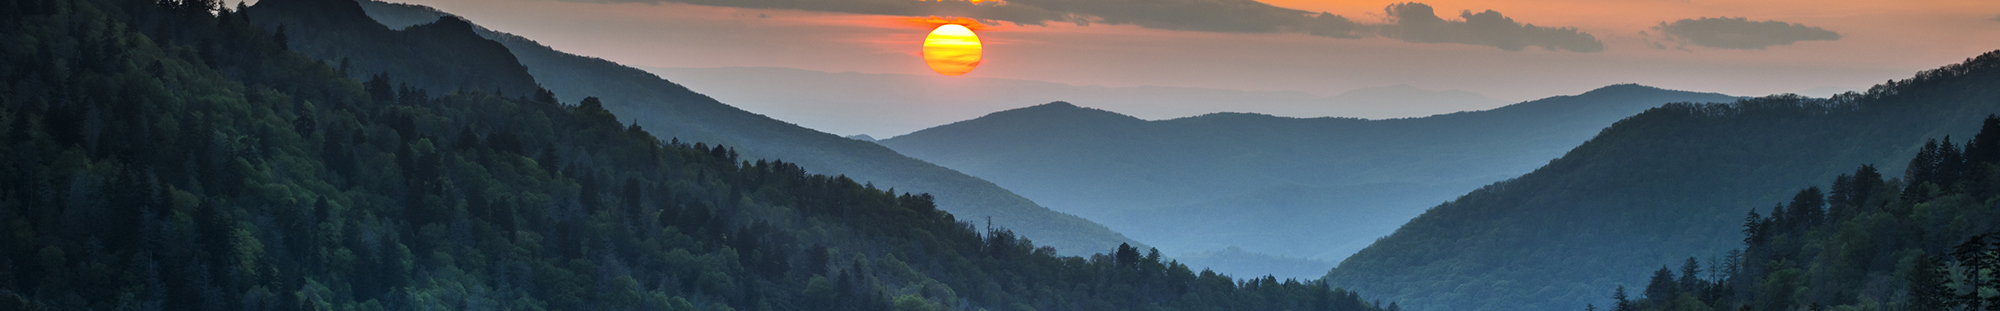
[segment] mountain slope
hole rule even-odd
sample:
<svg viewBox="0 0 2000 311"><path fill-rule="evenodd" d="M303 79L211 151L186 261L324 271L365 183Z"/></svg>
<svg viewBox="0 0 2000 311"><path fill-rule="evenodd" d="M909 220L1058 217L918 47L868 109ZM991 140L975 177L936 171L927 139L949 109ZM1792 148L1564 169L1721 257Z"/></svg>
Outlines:
<svg viewBox="0 0 2000 311"><path fill-rule="evenodd" d="M0 279L0 310L813 310L817 311L942 310L1275 310L1382 311L1356 294L1320 283L1232 278L1204 272L1120 244L1107 255L1065 258L1003 230L980 230L937 208L929 195L883 191L843 177L810 174L793 162L742 159L724 147L668 142L620 121L593 97L572 105L494 96L478 91L417 95L425 90L394 86L394 75L363 83L314 58L290 50L236 11L202 6L213 1L39 0L0 3L0 45L0 64L0 132Z"/></svg>
<svg viewBox="0 0 2000 311"><path fill-rule="evenodd" d="M1109 249L1119 244L1144 245L1096 223L1071 215L1055 212L989 182L902 155L879 145L820 132L738 109L641 70L599 59L567 54L521 37L474 27L480 34L504 45L542 86L554 92L562 102L576 102L589 95L602 99L606 108L623 117L625 121L682 141L701 142L731 146L746 158L782 158L815 169L815 173L841 175L901 191L934 194L941 208L967 219L992 219L993 225L1011 229L1041 244L1055 247L1065 254L1087 254ZM422 20L419 16L449 16L430 8L414 5L361 1L361 7L372 15L394 22L412 22ZM253 11L253 18L259 14L282 14L306 16L330 13L307 11L261 13ZM337 0L276 0L267 2Z"/></svg>
<svg viewBox="0 0 2000 311"><path fill-rule="evenodd" d="M393 30L369 19L358 4L349 0L281 0L277 1L261 1L244 11L255 25L274 30L281 27L291 49L326 60L350 76L359 78L386 73L419 87L443 93L460 90L480 91L515 96L528 96L540 89L535 80L505 47L474 34L470 23L458 18L433 19L431 23ZM312 14L291 14L291 12L312 12Z"/></svg>
<svg viewBox="0 0 2000 311"><path fill-rule="evenodd" d="M1921 73L1915 78L1877 86L1864 94L1851 93L1828 99L1775 96L1714 105L1672 104L1624 119L1550 164L1519 178L1492 184L1436 207L1341 263L1324 280L1398 301L1410 310L1541 310L1582 308L1587 302L1605 306L1607 288L1641 279L1656 266L1691 256L1713 256L1740 242L1739 225L1745 212L1784 199L1804 187L1799 181L1826 180L1865 163L1887 168L1883 175L1900 176L1901 164L1924 139L1973 134L1979 119L2000 109L2000 54L1990 53L1960 64Z"/></svg>
<svg viewBox="0 0 2000 311"><path fill-rule="evenodd" d="M1734 100L1724 95L1664 90L1636 85L1616 85L1573 96L1559 96L1485 111L1452 113L1421 118L1378 120L1331 118L1301 119L1237 113L1222 113L1162 121L1148 121L1062 102L1006 111L879 141L897 151L990 180L1051 207L1093 219L1173 253L1219 250L1233 245L1252 252L1334 261L1345 257L1430 206L1482 184L1517 176L1545 163L1617 119L1666 102Z"/></svg>

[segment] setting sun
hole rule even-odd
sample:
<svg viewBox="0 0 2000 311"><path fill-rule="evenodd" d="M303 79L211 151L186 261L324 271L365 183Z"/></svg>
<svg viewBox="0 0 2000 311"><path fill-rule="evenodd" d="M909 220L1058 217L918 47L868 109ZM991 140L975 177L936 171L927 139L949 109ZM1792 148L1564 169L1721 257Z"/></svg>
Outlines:
<svg viewBox="0 0 2000 311"><path fill-rule="evenodd" d="M938 27L927 36L924 42L923 55L930 68L941 74L954 76L968 73L980 64L982 49L979 39L970 29L962 25L954 24L947 24Z"/></svg>

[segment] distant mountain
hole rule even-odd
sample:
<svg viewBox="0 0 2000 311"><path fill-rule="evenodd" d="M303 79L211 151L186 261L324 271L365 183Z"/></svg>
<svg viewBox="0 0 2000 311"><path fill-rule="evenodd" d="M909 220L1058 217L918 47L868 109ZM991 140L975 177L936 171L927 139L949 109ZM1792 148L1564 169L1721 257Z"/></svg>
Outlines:
<svg viewBox="0 0 2000 311"><path fill-rule="evenodd" d="M535 79L506 47L475 34L470 23L456 17L440 19L434 17L424 24L392 29L370 19L357 2L350 0L276 0L261 1L245 10L253 24L274 31L282 27L290 49L328 61L349 76L364 80L373 75L386 73L415 87L428 89L435 95L461 90L527 96L540 89Z"/></svg>
<svg viewBox="0 0 2000 311"><path fill-rule="evenodd" d="M1239 267L1243 270L1265 272L1257 275L1270 275L1280 278L1311 280L1319 277L1336 264L1331 261L1269 255L1245 251L1238 247L1230 247L1225 249L1182 254L1172 258L1191 267Z"/></svg>
<svg viewBox="0 0 2000 311"><path fill-rule="evenodd" d="M877 74L846 72L834 73L788 68L726 67L722 68L643 68L736 106L815 129L844 135L861 134L890 137L1031 103L1069 101L1150 120L1178 118L1222 111L1249 112L1296 117L1342 116L1375 119L1413 117L1499 107L1507 103L1468 91L1431 91L1407 85L1360 88L1330 97L1292 91L1250 91L1181 87L1116 87L1088 86L1015 79L953 77L934 75Z"/></svg>
<svg viewBox="0 0 2000 311"><path fill-rule="evenodd" d="M880 145L820 132L738 109L649 73L600 59L564 53L521 37L472 26L481 35L501 43L523 63L535 79L565 102L577 102L588 95L602 99L605 108L652 133L684 141L726 145L735 149L747 159L778 158L815 169L814 173L845 176L901 192L935 194L940 208L983 226L989 216L994 225L1008 228L1040 244L1055 247L1064 254L1086 254L1110 251L1121 243L1145 246L1094 222L1050 210L987 181L898 154ZM423 20L422 16L444 16L442 12L423 6L360 1L366 13L391 23L388 27L405 27ZM312 16L332 13L311 11L275 12L255 14ZM353 1L349 0L267 0L258 4L289 1Z"/></svg>
<svg viewBox="0 0 2000 311"><path fill-rule="evenodd" d="M1620 284L1633 291L1660 265L1675 264L1691 256L1707 258L1742 244L1745 212L1786 201L1813 181L1827 181L1867 163L1882 168L1885 176L1899 176L1925 139L1969 139L1985 117L2000 110L2000 51L1957 65L1920 73L1916 78L1876 86L1863 93L1850 93L1826 99L1781 95L1714 105L1678 104L1652 109L1619 122L1544 167L1515 179L1494 183L1432 209L1342 262L1324 280L1400 303L1406 310L1577 310L1589 303L1607 306L1609 290ZM1841 246L1812 246L1830 251Z"/></svg>
<svg viewBox="0 0 2000 311"><path fill-rule="evenodd" d="M1676 91L1633 85L1615 85L1573 96L1559 96L1488 110L1405 119L1291 118L1239 113L1221 113L1156 122L1060 102L1006 111L879 141L902 153L990 180L1053 208L1098 221L1173 253L1199 252L1237 246L1250 252L1333 261L1346 257L1431 206L1481 185L1517 176L1546 163L1618 119L1664 103L1726 101L1736 98L1719 94ZM1251 275L1277 272L1248 267L1215 266L1219 271Z"/></svg>

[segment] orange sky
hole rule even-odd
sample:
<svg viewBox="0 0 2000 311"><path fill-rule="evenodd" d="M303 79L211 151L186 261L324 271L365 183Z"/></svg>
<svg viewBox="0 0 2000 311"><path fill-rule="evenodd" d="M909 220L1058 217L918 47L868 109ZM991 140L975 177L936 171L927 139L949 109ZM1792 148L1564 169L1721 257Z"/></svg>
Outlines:
<svg viewBox="0 0 2000 311"><path fill-rule="evenodd" d="M1121 25L1051 23L1046 26L991 25L978 30L985 47L983 64L968 76L1037 80L1084 85L1202 87L1247 90L1288 90L1330 95L1358 88L1405 84L1424 88L1468 90L1511 101L1574 93L1614 83L1640 83L1659 87L1751 95L1793 92L1822 87L1859 88L1961 60L2000 46L2000 1L1814 1L1534 0L1528 1L1424 0L1446 19L1455 19L1459 10L1496 10L1519 22L1548 27L1575 27L1605 42L1603 53L1547 51L1532 47L1519 51L1452 43L1412 43L1383 38L1337 39L1293 33L1216 33L1160 30ZM538 0L409 0L463 16L494 29L519 34L569 52L649 67L784 67L823 71L936 75L922 61L919 48L930 27L908 22L910 17L714 7L681 4L591 3ZM1662 39L1650 28L1662 22L1699 17L1745 17L1753 21L1776 20L1824 28L1844 36L1836 41L1805 41L1758 50L1731 50L1696 47L1685 50L1651 48ZM1379 22L1389 1L1270 0L1269 4L1310 11L1326 11L1363 22Z"/></svg>

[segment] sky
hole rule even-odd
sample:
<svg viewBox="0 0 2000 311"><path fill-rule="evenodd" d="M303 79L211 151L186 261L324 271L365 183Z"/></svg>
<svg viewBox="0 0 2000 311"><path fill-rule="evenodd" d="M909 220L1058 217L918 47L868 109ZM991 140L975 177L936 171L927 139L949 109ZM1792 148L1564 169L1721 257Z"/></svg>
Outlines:
<svg viewBox="0 0 2000 311"><path fill-rule="evenodd" d="M1432 90L1464 90L1509 103L1577 93L1611 84L1635 83L1665 88L1752 96L1813 90L1857 89L1945 65L2000 47L2000 0L1845 1L1813 0L1704 1L1700 0L1425 0L1421 2L1290 0L939 0L403 0L460 15L484 26L530 38L563 51L649 68L771 67L842 73L901 74L937 79L997 78L1107 87L1165 86L1252 91L1289 91L1329 97L1358 89L1403 85ZM936 24L932 17L980 21L972 27L984 44L983 63L966 75L949 77L932 72L920 55L924 37ZM1254 105L1218 101L1213 111L1253 112ZM1147 114L1146 107L1136 106L1120 113Z"/></svg>

